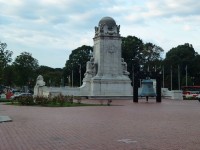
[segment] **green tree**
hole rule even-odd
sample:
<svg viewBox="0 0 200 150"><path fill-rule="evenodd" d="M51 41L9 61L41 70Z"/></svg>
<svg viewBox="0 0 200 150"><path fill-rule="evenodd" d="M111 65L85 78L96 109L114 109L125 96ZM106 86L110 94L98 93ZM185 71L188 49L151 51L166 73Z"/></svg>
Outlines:
<svg viewBox="0 0 200 150"><path fill-rule="evenodd" d="M192 67L187 69L191 69L190 75L191 83L189 84L194 85L200 85L200 55L199 54L195 54L195 58L191 61L193 62L191 66L189 67Z"/></svg>
<svg viewBox="0 0 200 150"><path fill-rule="evenodd" d="M6 50L7 46L7 44L5 43L1 43L1 40L0 43L0 82L4 81L3 80L3 76L2 75L4 74L4 70L12 60L11 55L12 57L13 52L9 50Z"/></svg>
<svg viewBox="0 0 200 150"><path fill-rule="evenodd" d="M16 73L14 69L14 66L12 65L7 65L9 66L5 67L3 75L4 83L5 85L14 86L15 85L15 81Z"/></svg>
<svg viewBox="0 0 200 150"><path fill-rule="evenodd" d="M193 78L198 78L199 71L199 67L196 67L200 65L200 58L198 53L196 52L191 44L186 43L182 45L178 45L177 47L173 48L169 51L166 53L166 57L164 61L165 70L166 74L166 79L169 78L167 79L169 80L165 80L165 83L170 83L169 79L170 81L171 78L169 76L172 68L173 76L172 74L173 80L173 89L178 89L178 65L180 69L181 78L180 80L182 81L181 85L185 85L185 81L186 67L187 65L188 81L191 81L187 84L190 85L192 85L192 80L190 80L191 76ZM169 89L170 84L166 84L168 87Z"/></svg>
<svg viewBox="0 0 200 150"><path fill-rule="evenodd" d="M161 60L162 58L161 56L164 51L162 48L152 43L149 42L144 44L144 49L143 54L144 56L142 57L145 57L145 62L155 61L157 60Z"/></svg>
<svg viewBox="0 0 200 150"><path fill-rule="evenodd" d="M144 46L144 52L143 50L144 64L145 64L144 68L147 69L147 68L151 70L156 70L161 67L162 61L163 60L162 55L164 51L161 47L149 42L147 43L145 43Z"/></svg>
<svg viewBox="0 0 200 150"><path fill-rule="evenodd" d="M142 64L144 63L144 59L143 55L144 45L142 40L134 36L129 36L122 38L122 58L124 58L124 59L127 64L127 69L129 73L130 71L130 77L132 74L132 69L134 63L134 66L138 66L138 64Z"/></svg>
<svg viewBox="0 0 200 150"><path fill-rule="evenodd" d="M20 86L24 85L28 85L29 83L35 79L36 79L36 69L37 69L39 65L38 64L38 60L34 58L33 58L31 54L27 52L22 52L19 56L18 55L13 63L13 65L15 69L16 74L17 74L15 83Z"/></svg>
<svg viewBox="0 0 200 150"><path fill-rule="evenodd" d="M47 86L59 86L63 84L64 83L61 83L63 79L63 69L59 68L53 68L46 66L41 66L37 69L36 73L37 71L37 75L42 75Z"/></svg>
<svg viewBox="0 0 200 150"><path fill-rule="evenodd" d="M80 84L80 70L82 75L81 80L83 79L85 71L86 71L86 65L87 61L89 61L93 50L94 49L90 46L83 45L83 46L76 48L78 49L73 50L69 57L69 60L67 60L65 65L64 72L64 82L68 84L66 85L71 85L72 79L72 73L73 75L73 85L75 86L79 86Z"/></svg>
<svg viewBox="0 0 200 150"><path fill-rule="evenodd" d="M132 74L132 68L134 65L134 68L141 66L145 67L143 68L145 69L150 68L151 70L156 68L157 65L157 67L161 66L162 61L162 57L161 56L164 50L160 47L154 44L150 43L142 43L144 42L140 39L134 36L127 36L122 39L122 56L127 64L128 66L127 68L130 73L130 77ZM138 67L137 69L139 69Z"/></svg>

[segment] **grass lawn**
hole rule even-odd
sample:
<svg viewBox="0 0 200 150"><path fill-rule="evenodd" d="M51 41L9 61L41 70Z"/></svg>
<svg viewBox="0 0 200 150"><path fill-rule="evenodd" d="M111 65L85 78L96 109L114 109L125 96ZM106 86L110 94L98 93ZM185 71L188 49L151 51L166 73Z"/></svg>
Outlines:
<svg viewBox="0 0 200 150"><path fill-rule="evenodd" d="M0 98L0 102L10 102L10 99Z"/></svg>

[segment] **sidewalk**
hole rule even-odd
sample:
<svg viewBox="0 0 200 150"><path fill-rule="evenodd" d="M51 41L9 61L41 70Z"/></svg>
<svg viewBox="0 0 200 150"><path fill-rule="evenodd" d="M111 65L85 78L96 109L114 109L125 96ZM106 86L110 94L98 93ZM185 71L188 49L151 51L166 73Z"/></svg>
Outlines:
<svg viewBox="0 0 200 150"><path fill-rule="evenodd" d="M0 104L0 115L4 116L8 116L14 121L10 122L0 123L0 150L200 150L200 103L197 101L188 101L170 100L164 99L162 103L158 103L153 99L149 99L148 103L143 100L139 100L139 103L133 103L132 100L117 100L112 102L111 106L95 106L73 107L56 108L28 106L13 106Z"/></svg>

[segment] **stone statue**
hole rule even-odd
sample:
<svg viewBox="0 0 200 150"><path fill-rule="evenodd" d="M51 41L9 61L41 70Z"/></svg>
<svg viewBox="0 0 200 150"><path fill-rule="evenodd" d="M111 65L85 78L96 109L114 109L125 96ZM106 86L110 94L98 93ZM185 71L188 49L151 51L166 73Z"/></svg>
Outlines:
<svg viewBox="0 0 200 150"><path fill-rule="evenodd" d="M86 69L86 73L84 74L85 76L85 78L92 77L96 74L96 71L94 62L94 58L93 56L90 60L90 61L87 62Z"/></svg>
<svg viewBox="0 0 200 150"><path fill-rule="evenodd" d="M121 61L122 64L123 74L127 76L130 74L127 70L127 63L123 61L125 60L123 58L121 59L122 63Z"/></svg>
<svg viewBox="0 0 200 150"><path fill-rule="evenodd" d="M39 75L37 78L35 87L34 88L34 96L44 96L42 94L42 90L38 90L41 88L45 88L45 83L42 75Z"/></svg>
<svg viewBox="0 0 200 150"><path fill-rule="evenodd" d="M120 29L120 25L118 25L117 28L117 32L119 35Z"/></svg>
<svg viewBox="0 0 200 150"><path fill-rule="evenodd" d="M36 86L41 87L41 86L45 86L45 83L42 75L39 75L37 78L36 82Z"/></svg>

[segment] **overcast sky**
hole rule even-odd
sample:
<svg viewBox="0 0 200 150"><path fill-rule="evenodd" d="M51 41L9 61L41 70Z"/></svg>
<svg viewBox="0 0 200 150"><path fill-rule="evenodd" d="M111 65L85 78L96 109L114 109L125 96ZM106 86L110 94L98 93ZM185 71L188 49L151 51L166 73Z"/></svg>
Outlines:
<svg viewBox="0 0 200 150"><path fill-rule="evenodd" d="M69 57L71 51L83 45L88 45L93 46L94 27L97 26L100 19L106 16L112 17L120 27L121 36L125 37L129 35L135 36L143 40L143 42L151 42L163 48L165 53L173 47L187 43L192 44L196 52L200 53L200 0L117 0L38 0L0 0L0 41L8 45L7 49L13 51L13 60L24 51L31 53L33 57L39 61L39 65L43 65L55 68L60 68L64 67L66 61Z"/></svg>

